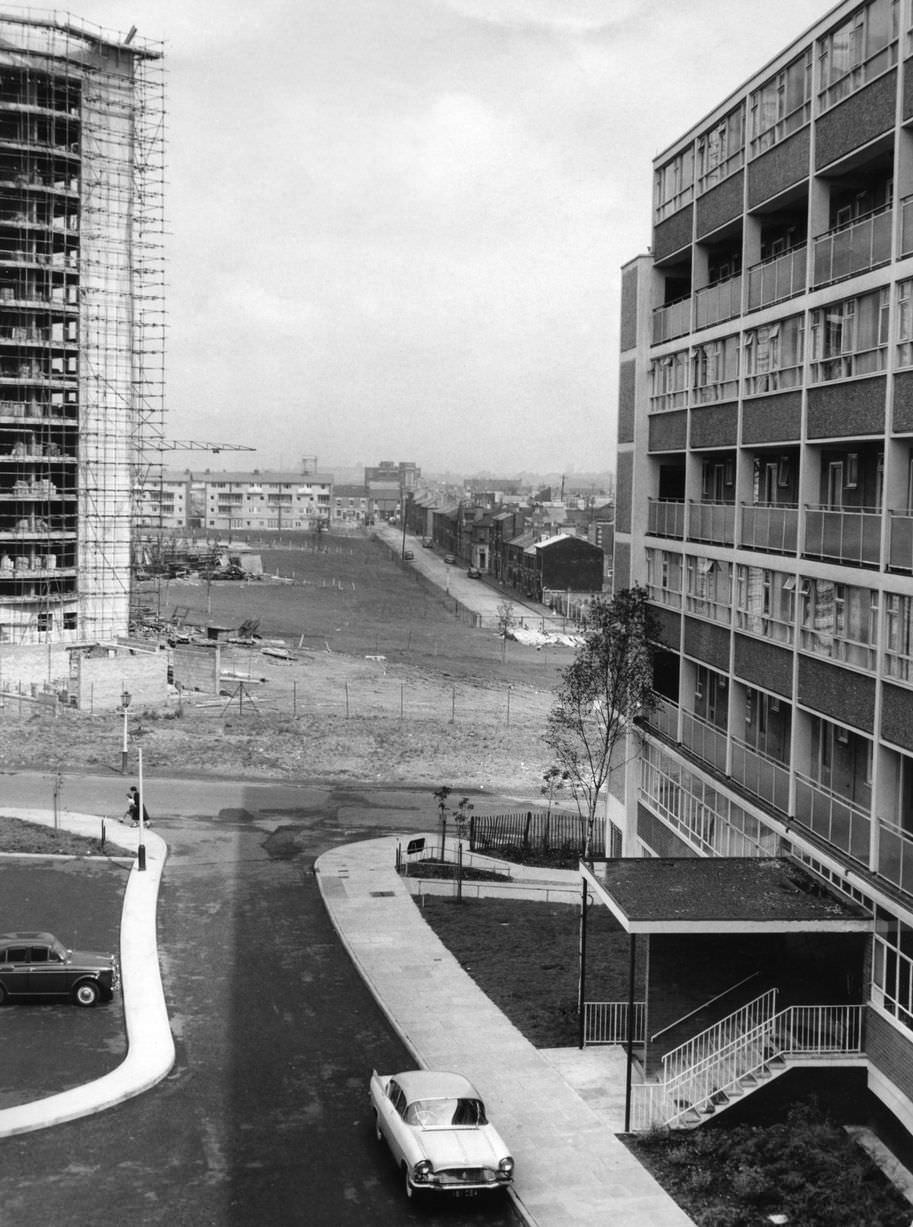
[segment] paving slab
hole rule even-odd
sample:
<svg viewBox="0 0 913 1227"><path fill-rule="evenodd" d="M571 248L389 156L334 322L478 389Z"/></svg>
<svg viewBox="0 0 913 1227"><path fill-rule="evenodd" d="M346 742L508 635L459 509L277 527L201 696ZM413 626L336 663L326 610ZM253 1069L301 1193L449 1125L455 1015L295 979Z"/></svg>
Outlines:
<svg viewBox="0 0 913 1227"><path fill-rule="evenodd" d="M527 1222L538 1227L578 1227L582 1224L616 1223L631 1227L693 1227L693 1222L638 1161L618 1137L618 1096L624 1097L624 1065L601 1050L537 1050L476 985L422 917L394 867L396 843L405 836L390 836L330 850L319 858L314 869L329 915L352 960L420 1067L458 1070L479 1086L500 1132L508 1141L518 1165L514 1200ZM612 1089L598 1087L603 1074L614 1082Z"/></svg>

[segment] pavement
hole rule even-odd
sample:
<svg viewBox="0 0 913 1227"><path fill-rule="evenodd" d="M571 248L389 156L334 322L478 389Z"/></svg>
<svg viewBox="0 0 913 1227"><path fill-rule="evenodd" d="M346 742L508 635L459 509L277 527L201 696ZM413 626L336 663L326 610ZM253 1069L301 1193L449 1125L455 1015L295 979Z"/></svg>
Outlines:
<svg viewBox="0 0 913 1227"><path fill-rule="evenodd" d="M125 887L120 936L119 966L128 1051L120 1066L100 1078L46 1098L0 1110L0 1138L41 1129L91 1115L145 1092L166 1076L174 1064L175 1050L161 980L156 933L156 910L159 887L167 855L167 844L151 830L145 831L146 870L137 869L138 831L95 815L66 812L59 816L59 825L78 834L98 838L104 823L105 840L135 859ZM55 818L51 811L17 808L18 818L52 827Z"/></svg>
<svg viewBox="0 0 913 1227"><path fill-rule="evenodd" d="M395 870L396 846L412 836L387 836L334 849L317 859L315 872L323 900L341 941L390 1022L420 1066L459 1070L479 1086L500 1132L508 1139L518 1165L514 1201L525 1220L536 1227L578 1227L582 1224L616 1222L629 1227L687 1227L692 1223L615 1136L623 1126L625 1061L613 1048L536 1050L481 991L427 925L409 892L416 880L402 879ZM125 889L121 926L120 969L128 1052L120 1066L102 1077L53 1096L0 1111L0 1137L29 1132L98 1113L155 1086L173 1067L175 1052L160 973L156 936L156 906L168 846L152 829L145 832L145 871L136 864L138 832L108 819L65 811L57 817L60 825L79 834L98 837L104 821L106 841L135 859ZM531 872L525 882L521 867L513 867L513 895L572 899L574 874ZM16 810L19 818L51 826L55 818L49 810Z"/></svg>
<svg viewBox="0 0 913 1227"><path fill-rule="evenodd" d="M513 1199L526 1222L537 1227L579 1227L590 1224L616 1223L631 1227L693 1227L693 1223L616 1136L624 1124L625 1061L618 1048L539 1050L496 1008L424 921L410 893L410 882L395 872L396 846L408 837L389 836L332 849L317 860L315 870L325 905L342 943L385 1014L420 1067L460 1071L480 1089L493 1121L513 1152L517 1170ZM576 872L531 873L524 883L523 867L512 866L514 897L541 898L548 889L554 899L573 889Z"/></svg>

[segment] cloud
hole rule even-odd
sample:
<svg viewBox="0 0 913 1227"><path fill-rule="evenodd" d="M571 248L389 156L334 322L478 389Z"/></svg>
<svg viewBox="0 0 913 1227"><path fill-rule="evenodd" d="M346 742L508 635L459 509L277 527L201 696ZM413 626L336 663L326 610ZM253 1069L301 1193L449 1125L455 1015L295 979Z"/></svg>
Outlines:
<svg viewBox="0 0 913 1227"><path fill-rule="evenodd" d="M643 9L643 3L636 0L435 0L440 4L464 17L487 24L517 29L546 30L575 34L586 34L620 25Z"/></svg>

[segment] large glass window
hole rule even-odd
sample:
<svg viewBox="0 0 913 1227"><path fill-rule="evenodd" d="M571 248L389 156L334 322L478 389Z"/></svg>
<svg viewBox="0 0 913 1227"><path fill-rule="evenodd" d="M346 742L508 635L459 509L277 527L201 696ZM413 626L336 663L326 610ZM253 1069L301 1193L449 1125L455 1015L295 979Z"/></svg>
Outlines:
<svg viewBox="0 0 913 1227"><path fill-rule="evenodd" d="M913 280L908 279L899 283L897 288L898 296L895 329L896 355L896 366L901 367L913 366Z"/></svg>
<svg viewBox="0 0 913 1227"><path fill-rule="evenodd" d="M694 165L694 147L690 145L656 170L654 183L656 220L660 221L687 205L693 199Z"/></svg>
<svg viewBox="0 0 913 1227"><path fill-rule="evenodd" d="M668 410L684 407L687 403L689 362L688 350L684 350L654 360L651 364L650 372L651 384L651 411Z"/></svg>
<svg viewBox="0 0 913 1227"><path fill-rule="evenodd" d="M885 594L885 672L890 676L906 682L913 682L913 597L896 594Z"/></svg>
<svg viewBox="0 0 913 1227"><path fill-rule="evenodd" d="M677 607L681 606L683 561L681 555L675 552L649 549L647 553L647 587L649 598L657 603Z"/></svg>
<svg viewBox="0 0 913 1227"><path fill-rule="evenodd" d="M829 107L885 71L897 61L898 0L873 0L828 33L821 41L821 92L819 96L823 107Z"/></svg>
<svg viewBox="0 0 913 1227"><path fill-rule="evenodd" d="M888 289L883 289L816 309L811 314L812 381L822 382L884 370L888 335Z"/></svg>
<svg viewBox="0 0 913 1227"><path fill-rule="evenodd" d="M797 387L801 381L804 347L803 316L793 316L786 319L746 331L743 341L746 396Z"/></svg>
<svg viewBox="0 0 913 1227"><path fill-rule="evenodd" d="M731 582L731 566L729 562L702 557L688 556L686 564L687 584L687 608L692 612L720 621L730 622L732 597Z"/></svg>
<svg viewBox="0 0 913 1227"><path fill-rule="evenodd" d="M809 47L802 56L773 76L750 96L750 154L755 157L807 122L809 118L811 89L811 50Z"/></svg>
<svg viewBox="0 0 913 1227"><path fill-rule="evenodd" d="M800 643L805 650L853 664L865 669L875 669L876 659L878 608L878 595L875 590L821 579L806 579L801 584L801 620Z"/></svg>
<svg viewBox="0 0 913 1227"><path fill-rule="evenodd" d="M698 138L698 151L699 191L706 191L736 171L742 165L744 157L744 107L741 105L718 122Z"/></svg>
<svg viewBox="0 0 913 1227"><path fill-rule="evenodd" d="M783 642L792 641L796 580L794 576L759 567L739 565L737 569L736 600L736 624L738 628L751 634Z"/></svg>
<svg viewBox="0 0 913 1227"><path fill-rule="evenodd" d="M873 955L873 980L875 1000L898 1019L906 1027L913 1030L913 929L880 907L876 907Z"/></svg>
<svg viewBox="0 0 913 1227"><path fill-rule="evenodd" d="M738 338L734 336L696 346L693 352L693 383L695 403L707 403L736 397L738 390Z"/></svg>

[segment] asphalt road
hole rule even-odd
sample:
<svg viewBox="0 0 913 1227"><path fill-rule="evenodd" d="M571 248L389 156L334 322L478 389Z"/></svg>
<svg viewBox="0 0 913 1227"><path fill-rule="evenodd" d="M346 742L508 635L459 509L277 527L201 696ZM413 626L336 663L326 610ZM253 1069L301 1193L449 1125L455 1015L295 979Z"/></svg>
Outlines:
<svg viewBox="0 0 913 1227"><path fill-rule="evenodd" d="M366 1100L370 1069L402 1069L410 1060L344 953L327 918L312 871L314 859L329 846L399 830L427 829L433 817L433 798L420 792L147 780L146 801L171 849L160 898L159 944L178 1061L169 1077L149 1093L94 1118L0 1142L0 1225L90 1227L96 1224L170 1224L176 1227L351 1227L357 1224L518 1224L512 1206L478 1199L420 1207L406 1202L393 1161L375 1139ZM64 781L64 804L69 808L118 813L125 781L110 777ZM3 778L4 804L45 805L49 778L9 774Z"/></svg>

